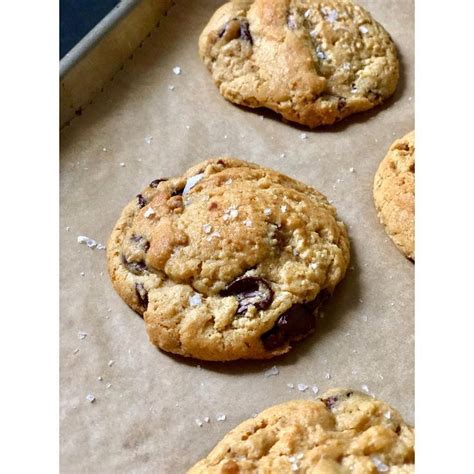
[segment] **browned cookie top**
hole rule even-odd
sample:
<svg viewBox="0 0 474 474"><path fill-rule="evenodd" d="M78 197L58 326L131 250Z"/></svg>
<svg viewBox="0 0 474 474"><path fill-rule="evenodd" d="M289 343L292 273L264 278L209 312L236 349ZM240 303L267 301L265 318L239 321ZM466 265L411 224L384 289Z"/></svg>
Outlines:
<svg viewBox="0 0 474 474"><path fill-rule="evenodd" d="M297 472L303 474L375 474L379 473L414 474L414 430L404 422L399 413L384 402L359 392L345 389L332 389L316 400L296 400L277 405L242 423L225 436L208 455L189 470L188 474L210 473L231 474L275 474Z"/></svg>
<svg viewBox="0 0 474 474"><path fill-rule="evenodd" d="M387 233L399 249L410 259L414 261L415 257L415 132L412 131L392 144L387 154L380 164L374 179L373 195L379 218Z"/></svg>
<svg viewBox="0 0 474 474"><path fill-rule="evenodd" d="M349 244L345 227L337 218L335 211L323 195L312 188L274 171L246 162L228 158L207 160L187 171L182 177L153 182L125 208L112 234L108 247L109 269L115 288L126 302L144 317L151 342L162 349L187 356L210 360L228 360L242 358L267 358L288 351L292 343L313 331L315 324L314 313L343 277L349 263Z"/></svg>
<svg viewBox="0 0 474 474"><path fill-rule="evenodd" d="M285 119L312 127L333 123L353 113L367 110L381 103L395 91L399 75L399 66L396 49L388 33L361 7L348 0L235 0L225 4L217 10L202 33L199 42L200 55L211 73L222 95L231 102L252 107L267 107L282 115Z"/></svg>

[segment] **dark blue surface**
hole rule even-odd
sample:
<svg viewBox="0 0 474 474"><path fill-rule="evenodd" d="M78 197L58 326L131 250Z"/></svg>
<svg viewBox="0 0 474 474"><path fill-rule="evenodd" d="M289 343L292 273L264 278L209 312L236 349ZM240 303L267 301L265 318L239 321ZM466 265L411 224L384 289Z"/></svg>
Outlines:
<svg viewBox="0 0 474 474"><path fill-rule="evenodd" d="M61 58L74 46L103 18L119 3L119 0L60 0L60 56Z"/></svg>

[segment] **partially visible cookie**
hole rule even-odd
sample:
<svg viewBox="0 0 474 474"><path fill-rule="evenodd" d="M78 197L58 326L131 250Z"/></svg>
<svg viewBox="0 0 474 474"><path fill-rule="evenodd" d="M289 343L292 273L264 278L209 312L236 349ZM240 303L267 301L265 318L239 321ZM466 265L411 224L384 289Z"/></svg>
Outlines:
<svg viewBox="0 0 474 474"><path fill-rule="evenodd" d="M305 337L315 329L317 311L345 274L349 261L349 242L344 224L337 219L335 210L321 193L310 187L272 170L232 158L218 158L199 163L179 178L155 180L125 208L112 233L108 246L108 266L114 287L127 304L144 317L150 341L165 351L206 360L232 360L242 358L268 358L287 352L295 342Z"/></svg>
<svg viewBox="0 0 474 474"><path fill-rule="evenodd" d="M355 113L368 110L381 103L395 92L399 76L399 65L395 45L387 32L366 10L349 0L233 0L219 7L198 39L200 56L210 71L221 94L230 102L254 108L266 107L280 114L286 119L312 128L333 123Z"/></svg>
<svg viewBox="0 0 474 474"><path fill-rule="evenodd" d="M277 405L242 423L226 435L208 455L189 470L187 474L231 474L244 473L275 474L292 472L318 474L373 474L384 472L393 474L414 473L414 430L404 422L398 412L385 403L362 393L345 389L332 389L316 400L296 400Z"/></svg>
<svg viewBox="0 0 474 474"><path fill-rule="evenodd" d="M392 144L387 154L380 164L375 176L373 191L374 199L379 218L387 233L399 249L408 258L414 261L415 257L414 229L415 225L415 132L412 131Z"/></svg>

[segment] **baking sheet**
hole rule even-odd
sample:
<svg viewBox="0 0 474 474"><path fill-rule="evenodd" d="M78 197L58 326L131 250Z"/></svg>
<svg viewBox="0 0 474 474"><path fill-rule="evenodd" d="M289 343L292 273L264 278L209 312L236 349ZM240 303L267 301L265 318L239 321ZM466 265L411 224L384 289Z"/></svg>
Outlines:
<svg viewBox="0 0 474 474"><path fill-rule="evenodd" d="M388 30L398 46L402 64L401 79L397 94L386 105L329 128L306 132L308 139L301 139L302 129L282 123L275 115L236 107L222 99L196 52L199 33L222 0L202 0L191 2L178 0L156 30L99 97L61 133L61 244L60 436L61 472L68 473L96 472L105 473L181 473L206 454L233 426L270 405L292 399L314 397L310 388L300 393L296 384L316 385L321 392L335 385L366 389L394 405L410 423L414 421L414 346L413 329L414 266L399 253L377 221L372 199L373 173L393 140L414 128L414 104L413 2L409 0L359 0ZM113 290L106 272L105 252L76 243L78 235L85 235L105 244L118 215L129 200L155 177L177 175L191 165L212 156L230 155L271 167L316 187L332 201L348 227L352 246L351 269L326 308L317 333L297 345L288 355L266 362L207 363L180 358L159 351L149 344L142 320L129 309ZM277 376L264 373L274 365L280 370ZM179 65L183 72L176 76L171 69ZM90 392L95 398L93 404L85 399ZM197 426L208 415L210 422ZM225 413L224 422L215 418Z"/></svg>

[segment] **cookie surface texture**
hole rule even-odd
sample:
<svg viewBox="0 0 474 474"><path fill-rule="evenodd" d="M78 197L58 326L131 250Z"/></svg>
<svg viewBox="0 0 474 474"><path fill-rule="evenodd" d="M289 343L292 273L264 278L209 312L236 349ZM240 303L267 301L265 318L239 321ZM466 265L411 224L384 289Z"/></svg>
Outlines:
<svg viewBox="0 0 474 474"><path fill-rule="evenodd" d="M255 417L240 424L223 438L206 458L202 460L189 470L188 474L212 473L227 474L246 474L250 473L273 474L297 472L303 474L374 474L385 472L393 474L414 473L414 430L405 423L398 412L382 401L352 390L332 389L316 400L299 400L287 402L267 409Z"/></svg>
<svg viewBox="0 0 474 474"><path fill-rule="evenodd" d="M399 64L396 48L388 33L361 7L348 0L236 0L225 4L217 10L201 34L199 41L199 54L210 72L222 96L233 103L254 108L265 107L281 115L284 119L310 127L332 124L352 114L368 110L378 105L394 93L399 79Z"/></svg>
<svg viewBox="0 0 474 474"><path fill-rule="evenodd" d="M380 222L383 224L387 233L398 248L408 259L415 260L415 133L412 131L392 144L387 154L380 164L375 176L373 192L375 204Z"/></svg>
<svg viewBox="0 0 474 474"><path fill-rule="evenodd" d="M125 208L112 233L108 246L108 267L114 288L128 305L144 317L150 341L163 350L204 360L233 360L243 358L268 358L287 352L292 344L314 331L318 309L344 276L349 262L349 243L345 225L337 219L335 210L321 193L310 187L272 170L231 158L216 158L198 164L178 178L154 181Z"/></svg>

